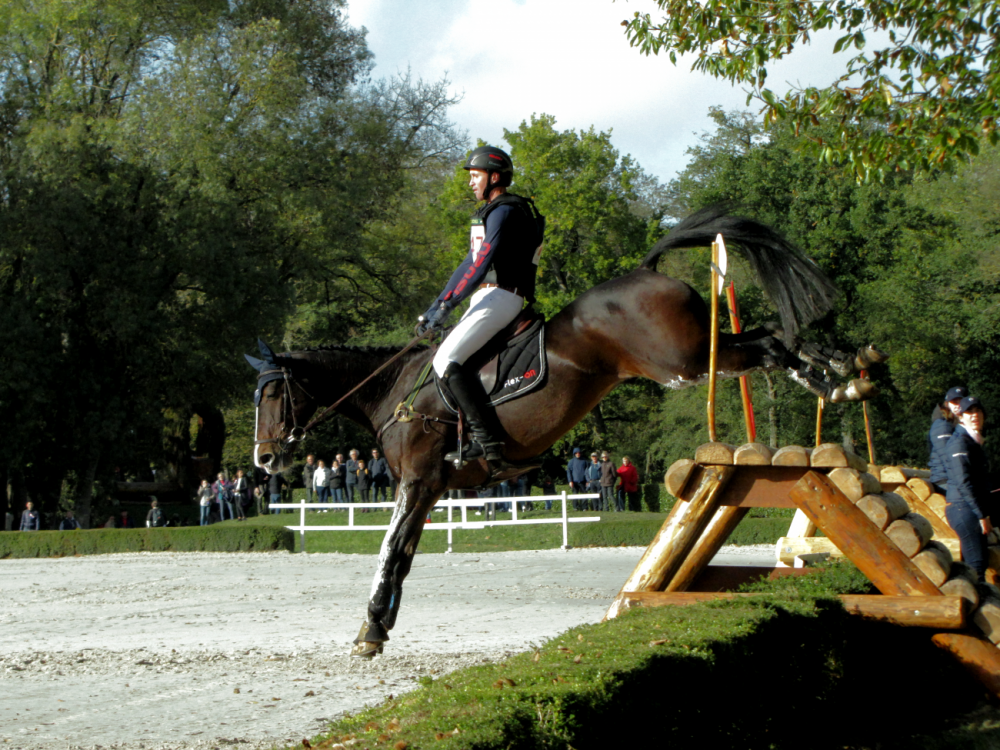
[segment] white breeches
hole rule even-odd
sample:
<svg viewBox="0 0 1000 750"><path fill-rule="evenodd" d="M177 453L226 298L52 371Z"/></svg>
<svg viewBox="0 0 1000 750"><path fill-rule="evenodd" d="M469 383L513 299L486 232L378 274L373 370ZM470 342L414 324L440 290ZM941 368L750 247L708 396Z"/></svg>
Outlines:
<svg viewBox="0 0 1000 750"><path fill-rule="evenodd" d="M521 311L523 304L523 298L506 290L494 287L487 289L480 289L472 296L470 306L459 322L440 345L433 361L434 370L439 376L443 375L449 363L453 362L462 364L512 321Z"/></svg>

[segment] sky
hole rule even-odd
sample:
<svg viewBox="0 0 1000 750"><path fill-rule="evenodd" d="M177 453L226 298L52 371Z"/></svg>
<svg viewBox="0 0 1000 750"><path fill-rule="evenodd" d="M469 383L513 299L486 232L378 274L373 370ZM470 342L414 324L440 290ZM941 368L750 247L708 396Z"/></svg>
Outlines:
<svg viewBox="0 0 1000 750"><path fill-rule="evenodd" d="M629 46L621 22L636 12L657 12L651 0L348 0L347 14L350 25L367 27L369 47L375 55L375 77L385 77L410 70L414 77L433 82L447 76L452 93L463 97L450 111L450 119L469 135L471 146L477 138L502 147L503 128L512 130L536 113L553 115L558 129L612 131L612 144L623 154L631 154L647 172L668 183L687 163L686 149L698 143L698 136L713 126L706 113L713 104L729 110L757 109L757 104L746 105L746 94L741 88L690 70L690 61L673 66L666 57L645 57ZM782 92L786 83L825 85L832 81L835 58L831 50L837 35L828 34L767 69L770 86Z"/></svg>

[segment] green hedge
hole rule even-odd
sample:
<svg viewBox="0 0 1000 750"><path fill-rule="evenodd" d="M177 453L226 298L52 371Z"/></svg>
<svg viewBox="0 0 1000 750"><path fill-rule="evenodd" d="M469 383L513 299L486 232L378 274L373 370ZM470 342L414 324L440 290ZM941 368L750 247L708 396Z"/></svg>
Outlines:
<svg viewBox="0 0 1000 750"><path fill-rule="evenodd" d="M574 628L531 652L439 677L422 679L423 687L331 725L331 734L311 742L314 749L326 750L346 738L357 737L357 747L460 748L464 750L649 747L692 748L873 748L888 740L905 740L911 733L935 731L977 705L982 691L953 661L931 644L926 632L869 622L847 615L833 593L867 589L867 582L838 565L838 571L759 585L766 593L756 598L691 606L631 610L612 621ZM913 688L930 680L949 688L935 692L934 709L914 714ZM879 717L909 717L911 721L875 720L865 706L877 706ZM907 654L886 667L886 653Z"/></svg>
<svg viewBox="0 0 1000 750"><path fill-rule="evenodd" d="M23 558L54 557L131 552L177 551L202 551L217 552L294 550L294 533L281 527L242 525L213 525L203 527L77 530L79 531L0 532L0 558Z"/></svg>
<svg viewBox="0 0 1000 750"><path fill-rule="evenodd" d="M627 514L623 520L609 514L605 514L601 523L576 524L569 527L569 538L571 546L648 546L663 523L663 517L647 519L636 519L634 514ZM734 545L775 544L780 537L786 535L790 522L790 518L751 518L747 517L739 524L725 544Z"/></svg>

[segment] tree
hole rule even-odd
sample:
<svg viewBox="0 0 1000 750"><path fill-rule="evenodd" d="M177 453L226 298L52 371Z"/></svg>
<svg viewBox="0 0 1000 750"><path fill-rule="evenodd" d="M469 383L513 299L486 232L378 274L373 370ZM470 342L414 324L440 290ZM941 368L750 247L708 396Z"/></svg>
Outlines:
<svg viewBox="0 0 1000 750"><path fill-rule="evenodd" d="M681 55L694 53L693 69L748 87L748 103L756 97L764 106L765 122L787 121L797 134L807 135L815 153L826 163L848 163L859 178L882 177L894 169L927 169L952 166L977 154L982 140L996 144L1000 62L1000 49L997 45L1000 11L995 3L952 4L871 0L862 4L825 0L807 3L785 0L763 4L729 0L656 0L662 17L636 12L632 19L622 22L631 44L647 55L665 52L675 65ZM782 95L767 86L767 63L779 60L820 32L837 29L842 33L833 50L859 50L827 87L793 88ZM835 134L823 133L821 123L836 123Z"/></svg>
<svg viewBox="0 0 1000 750"><path fill-rule="evenodd" d="M278 341L296 304L315 307L329 278L345 278L375 299L407 285L396 276L407 272L407 261L370 239L369 227L392 225L386 215L431 160L457 142L444 115L451 100L443 84L427 85L407 78L367 82L370 63L362 32L346 26L339 1L149 4L126 0L8 4L0 15L0 340L6 363L0 375L0 415L8 426L0 440L5 473L14 481L31 483L33 497L52 512L65 479L85 524L94 481L111 481L115 468L139 474L162 460L164 432L180 453L186 449L191 412L213 413L252 392L252 376L239 360L258 334ZM364 317L364 306L346 295L333 300L333 317Z"/></svg>

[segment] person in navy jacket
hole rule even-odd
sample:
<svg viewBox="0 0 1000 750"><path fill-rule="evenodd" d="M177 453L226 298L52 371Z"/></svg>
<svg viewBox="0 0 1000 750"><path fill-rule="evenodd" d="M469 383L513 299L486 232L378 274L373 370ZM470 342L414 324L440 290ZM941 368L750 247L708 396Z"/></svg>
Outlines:
<svg viewBox="0 0 1000 750"><path fill-rule="evenodd" d="M962 399L969 395L967 389L961 386L957 386L950 389L946 394L943 402L936 408L932 417L932 423L928 437L929 459L930 476L929 481L936 486L937 491L944 495L947 488L946 455L945 447L958 423L958 410Z"/></svg>
<svg viewBox="0 0 1000 750"><path fill-rule="evenodd" d="M442 327L450 312L462 302L470 298L470 306L459 322L440 345L433 361L434 370L457 401L471 433L470 446L462 452L465 459L501 460L503 444L495 436L495 415L488 413L487 396L476 373L467 371L463 366L470 357L515 319L522 309L524 300L534 301L535 279L544 231L544 220L529 199L506 193L513 179L513 165L509 155L500 149L484 146L471 151L463 168L470 173L469 185L478 201L487 202L473 214L469 253L453 274L442 292L418 322L417 335ZM458 460L458 451L445 455L447 461Z"/></svg>
<svg viewBox="0 0 1000 750"><path fill-rule="evenodd" d="M574 447L572 450L573 457L569 461L566 468L566 474L571 493L576 494L581 494L586 492L587 470L588 464L586 460L582 458L582 452L580 447ZM572 500L574 510L583 510L584 501L579 499Z"/></svg>
<svg viewBox="0 0 1000 750"><path fill-rule="evenodd" d="M987 566L987 547L986 536L992 529L988 508L990 488L988 460L982 446L982 433L985 422L985 413L978 398L966 397L959 403L959 423L946 445L947 493L946 517L949 524L959 537L963 561L975 569L982 580Z"/></svg>

